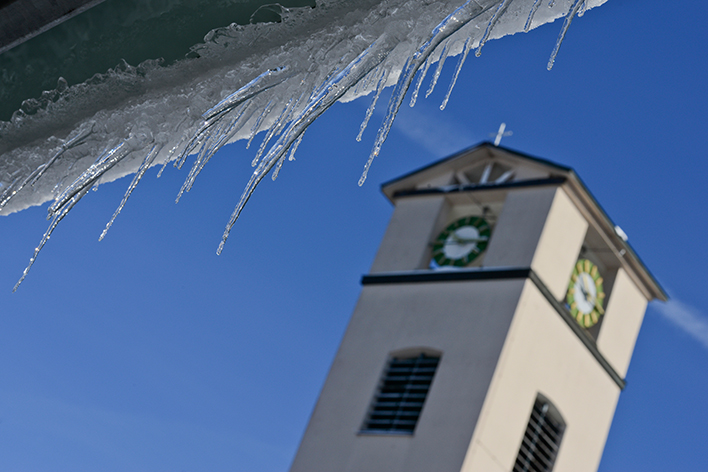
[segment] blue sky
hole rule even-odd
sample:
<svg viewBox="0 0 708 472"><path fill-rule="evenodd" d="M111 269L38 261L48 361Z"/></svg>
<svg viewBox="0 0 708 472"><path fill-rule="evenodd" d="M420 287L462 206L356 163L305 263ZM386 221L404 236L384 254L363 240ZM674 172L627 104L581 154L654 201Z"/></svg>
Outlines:
<svg viewBox="0 0 708 472"><path fill-rule="evenodd" d="M694 0L668 10L666 2L611 0L574 21L552 73L544 69L560 27L558 22L535 31L487 43L480 58L469 57L446 111L438 110L454 65L449 63L435 93L412 108L405 107L362 189L356 185L382 114L376 113L361 143L354 142L369 99L331 108L307 133L293 163L287 163L276 182L265 181L246 208L221 256L214 255L223 229L249 175L253 152L239 142L222 150L203 171L192 191L175 206L174 198L187 172L168 168L160 179L150 170L103 242L96 241L130 181L125 178L88 195L61 224L17 293L10 292L47 226L45 206L0 219L0 469L11 471L51 470L154 471L190 470L287 471L360 290L359 279L368 269L393 209L379 191L379 184L483 140L504 121L514 133L502 145L574 168L673 299L667 304L650 304L600 467L602 471L708 470L705 426L708 422L708 300L705 277L708 194L705 146L708 62L702 48L708 41L704 20L708 6Z"/></svg>

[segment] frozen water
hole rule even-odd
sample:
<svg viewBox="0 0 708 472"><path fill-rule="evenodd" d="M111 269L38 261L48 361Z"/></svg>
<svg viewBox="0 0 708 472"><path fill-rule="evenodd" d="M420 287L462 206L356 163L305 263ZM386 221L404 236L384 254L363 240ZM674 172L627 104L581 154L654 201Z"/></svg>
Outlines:
<svg viewBox="0 0 708 472"><path fill-rule="evenodd" d="M58 96L30 114L18 110L10 122L0 122L0 214L6 214L53 199L48 211L52 222L30 262L30 266L58 223L91 187L138 171L119 206L102 234L102 239L149 166L173 164L180 169L190 155L197 155L178 197L188 191L213 154L229 142L244 139L250 143L258 132L267 132L252 161L255 168L226 227L217 252L221 252L231 230L252 193L267 173L279 174L287 155L291 161L307 127L337 101L346 102L374 92L357 140L367 126L383 87L394 86L391 98L359 183L363 184L374 157L379 155L401 104L417 73L419 77L411 102L413 106L428 68L438 62L426 95L434 88L446 57L461 54L441 109L447 104L461 67L472 47L479 50L486 40L527 30L563 17L565 21L549 62L550 69L573 17L586 10L600 5L607 0L559 0L539 9L540 0L467 0L417 1L409 0L334 0L318 2L316 8L283 9L281 24L232 25L209 32L204 43L191 48L200 57L165 66L149 60L136 67L125 64L82 84L63 88L52 96Z"/></svg>
<svg viewBox="0 0 708 472"><path fill-rule="evenodd" d="M580 10L583 5L585 5L585 0L574 0L574 1L565 17L563 25L555 46L551 54L547 67L548 70L551 70L553 66L561 45L563 41L573 19Z"/></svg>
<svg viewBox="0 0 708 472"><path fill-rule="evenodd" d="M137 172L123 198L118 207L104 229L99 238L99 242L104 238L115 220L122 210L131 194L149 167L151 166L162 147L161 145L155 144L144 160Z"/></svg>
<svg viewBox="0 0 708 472"><path fill-rule="evenodd" d="M446 94L443 101L440 106L441 111L445 109L453 90L457 80L460 72L470 50L472 45L472 39L468 37L463 46L463 51L459 59L455 70Z"/></svg>
<svg viewBox="0 0 708 472"><path fill-rule="evenodd" d="M481 55L482 48L486 42L489 38L492 31L498 22L502 17L511 3L511 0L502 0L498 5L488 23L484 33L482 37L479 42L475 55L478 57Z"/></svg>
<svg viewBox="0 0 708 472"><path fill-rule="evenodd" d="M432 78L428 89L425 96L427 98L432 94L442 71L444 64L449 52L448 47L450 41L448 40L444 45L436 69Z"/></svg>
<svg viewBox="0 0 708 472"><path fill-rule="evenodd" d="M363 134L373 113L379 98L385 86L388 76L388 71L382 68L377 84L375 92L372 100L367 110L363 121L360 127L360 131L356 138L357 143L361 141Z"/></svg>

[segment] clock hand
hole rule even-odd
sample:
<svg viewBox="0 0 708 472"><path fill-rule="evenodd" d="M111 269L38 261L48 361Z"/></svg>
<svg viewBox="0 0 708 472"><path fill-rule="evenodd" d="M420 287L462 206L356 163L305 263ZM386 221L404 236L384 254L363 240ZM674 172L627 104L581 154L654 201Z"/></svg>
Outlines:
<svg viewBox="0 0 708 472"><path fill-rule="evenodd" d="M585 277L581 277L581 282L583 287L584 285L585 290L582 290L585 296L586 300L586 301L590 302L594 301L591 298L590 289L586 282ZM590 295L590 297L587 296Z"/></svg>
<svg viewBox="0 0 708 472"><path fill-rule="evenodd" d="M488 237L466 238L459 237L455 232L451 233L451 234L456 243L462 245L467 244L487 241Z"/></svg>

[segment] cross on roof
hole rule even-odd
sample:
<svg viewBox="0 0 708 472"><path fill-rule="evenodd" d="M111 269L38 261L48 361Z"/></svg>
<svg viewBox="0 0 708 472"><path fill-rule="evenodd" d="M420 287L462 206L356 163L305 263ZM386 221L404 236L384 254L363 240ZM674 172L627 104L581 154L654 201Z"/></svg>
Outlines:
<svg viewBox="0 0 708 472"><path fill-rule="evenodd" d="M494 145L497 146L500 144L502 137L506 136L510 136L514 133L511 131L505 131L506 127L506 123L501 123L501 124L496 134L490 134L490 136L495 136Z"/></svg>

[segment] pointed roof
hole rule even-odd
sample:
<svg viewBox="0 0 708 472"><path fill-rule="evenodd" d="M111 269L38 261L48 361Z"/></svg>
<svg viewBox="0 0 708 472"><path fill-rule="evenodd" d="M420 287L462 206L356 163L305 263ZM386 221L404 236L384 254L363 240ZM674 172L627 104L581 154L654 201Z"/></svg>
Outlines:
<svg viewBox="0 0 708 472"><path fill-rule="evenodd" d="M626 235L610 218L573 169L548 160L535 157L487 142L482 142L422 168L382 184L382 191L394 205L398 198L417 195L438 194L507 189L537 185L548 185L561 186L605 243L616 255L622 266L644 292L648 299L668 300L668 296L629 244Z"/></svg>

